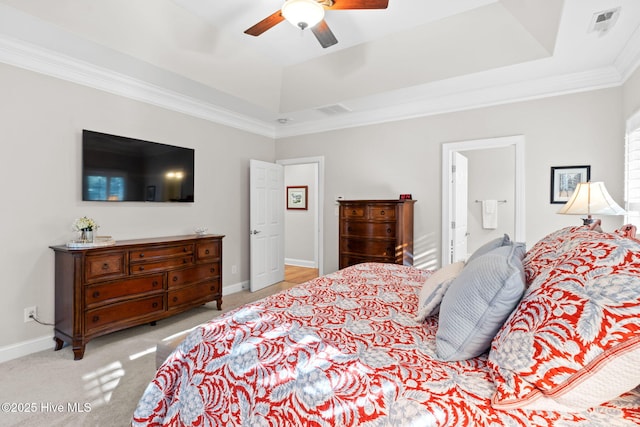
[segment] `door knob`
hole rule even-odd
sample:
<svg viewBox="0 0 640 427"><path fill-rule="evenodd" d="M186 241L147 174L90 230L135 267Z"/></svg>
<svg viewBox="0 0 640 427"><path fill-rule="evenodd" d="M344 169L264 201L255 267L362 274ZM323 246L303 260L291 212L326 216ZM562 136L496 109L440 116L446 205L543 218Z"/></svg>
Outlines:
<svg viewBox="0 0 640 427"><path fill-rule="evenodd" d="M250 233L250 235L253 235L258 234L262 231L256 230L251 230Z"/></svg>

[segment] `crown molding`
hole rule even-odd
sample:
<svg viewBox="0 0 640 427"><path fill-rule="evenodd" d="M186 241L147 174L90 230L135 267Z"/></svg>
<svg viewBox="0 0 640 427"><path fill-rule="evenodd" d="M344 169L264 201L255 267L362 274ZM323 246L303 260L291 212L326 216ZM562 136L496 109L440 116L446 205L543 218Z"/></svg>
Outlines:
<svg viewBox="0 0 640 427"><path fill-rule="evenodd" d="M199 118L271 138L275 137L274 125L227 110L212 103L178 93L120 73L19 40L0 35L0 62L17 67L82 85Z"/></svg>
<svg viewBox="0 0 640 427"><path fill-rule="evenodd" d="M352 112L319 120L311 120L297 124L293 122L280 126L223 108L213 102L189 96L68 56L19 40L0 35L0 62L121 96L273 139L323 132L461 111L622 85L640 63L640 41L640 29L635 34L613 66L582 72L538 78L525 78L505 84L489 71L476 76L465 76L405 90L411 94L411 101L400 104L389 104L385 107Z"/></svg>

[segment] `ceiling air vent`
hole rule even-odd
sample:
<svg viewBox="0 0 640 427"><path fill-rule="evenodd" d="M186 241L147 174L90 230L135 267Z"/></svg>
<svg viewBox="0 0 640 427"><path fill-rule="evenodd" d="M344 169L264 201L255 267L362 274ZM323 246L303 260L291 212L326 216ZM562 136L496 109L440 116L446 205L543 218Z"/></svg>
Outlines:
<svg viewBox="0 0 640 427"><path fill-rule="evenodd" d="M601 34L605 33L613 27L617 20L620 13L620 7L600 12L594 14L592 20L589 30L589 32L597 32Z"/></svg>
<svg viewBox="0 0 640 427"><path fill-rule="evenodd" d="M333 104L335 105L331 105L318 108L317 111L319 111L327 115L334 115L341 114L349 112L353 111L352 110L341 104Z"/></svg>

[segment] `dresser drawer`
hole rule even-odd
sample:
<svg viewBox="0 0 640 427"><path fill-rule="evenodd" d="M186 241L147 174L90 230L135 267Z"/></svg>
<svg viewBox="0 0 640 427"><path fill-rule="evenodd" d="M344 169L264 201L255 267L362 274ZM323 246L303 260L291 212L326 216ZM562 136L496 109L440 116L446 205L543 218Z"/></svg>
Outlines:
<svg viewBox="0 0 640 427"><path fill-rule="evenodd" d="M221 243L218 241L206 241L208 242L196 243L196 260L203 260L219 258L221 253Z"/></svg>
<svg viewBox="0 0 640 427"><path fill-rule="evenodd" d="M216 277L220 275L220 263L209 263L190 268L174 270L169 272L168 281L168 288L177 287Z"/></svg>
<svg viewBox="0 0 640 427"><path fill-rule="evenodd" d="M130 264L130 274L134 275L141 274L145 274L150 272L163 271L169 268L173 268L193 264L193 256L186 256L184 257L170 258L153 261L149 261L142 263L134 263Z"/></svg>
<svg viewBox="0 0 640 427"><path fill-rule="evenodd" d="M111 277L117 277L125 275L125 252L112 252L93 255L88 255L85 260L85 275L86 281L94 281Z"/></svg>
<svg viewBox="0 0 640 427"><path fill-rule="evenodd" d="M395 258L396 254L396 246L394 242L382 240L359 239L355 239L342 239L340 242L340 251L352 254L359 254L376 257L388 257Z"/></svg>
<svg viewBox="0 0 640 427"><path fill-rule="evenodd" d="M175 308L185 304L194 305L198 303L202 303L214 300L220 293L220 280L213 280L169 291L168 296L168 310Z"/></svg>
<svg viewBox="0 0 640 427"><path fill-rule="evenodd" d="M135 296L137 294L141 294L154 291L160 291L164 290L163 283L164 274L157 274L155 275L142 277L114 282L104 283L88 286L85 288L85 302L88 307L110 300L119 298Z"/></svg>
<svg viewBox="0 0 640 427"><path fill-rule="evenodd" d="M139 249L130 250L130 262L135 262L147 260L153 260L158 258L177 257L184 255L189 255L193 254L193 244L181 244L183 245L165 246L156 246Z"/></svg>
<svg viewBox="0 0 640 427"><path fill-rule="evenodd" d="M375 206L368 206L368 217L372 220L390 220L395 221L396 217L396 205L377 205Z"/></svg>
<svg viewBox="0 0 640 427"><path fill-rule="evenodd" d="M392 238L396 236L396 223L392 222L391 223L369 222L343 221L341 224L341 233L345 236L368 236L387 237Z"/></svg>
<svg viewBox="0 0 640 427"><path fill-rule="evenodd" d="M96 309L88 310L85 315L85 328L88 334L92 330L107 327L113 324L124 322L134 318L164 311L163 295L157 295L157 296L127 301L121 303L113 304Z"/></svg>
<svg viewBox="0 0 640 427"><path fill-rule="evenodd" d="M352 206L346 205L342 207L341 215L343 218L354 219L364 219L366 214L365 206Z"/></svg>

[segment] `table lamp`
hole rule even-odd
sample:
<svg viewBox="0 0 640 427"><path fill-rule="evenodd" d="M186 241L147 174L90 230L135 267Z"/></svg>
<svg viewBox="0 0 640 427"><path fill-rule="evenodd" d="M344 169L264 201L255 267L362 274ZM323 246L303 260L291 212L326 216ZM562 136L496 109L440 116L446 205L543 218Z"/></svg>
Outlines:
<svg viewBox="0 0 640 427"><path fill-rule="evenodd" d="M558 211L559 214L580 215L587 215L587 218L583 218L583 224L588 225L594 222L592 215L622 215L626 213L612 198L608 192L603 182L583 182L578 184L567 203Z"/></svg>

